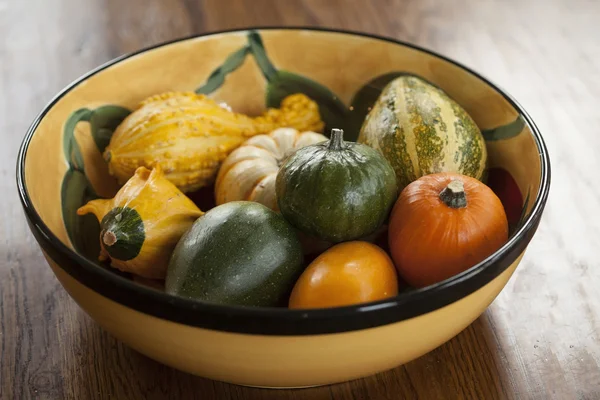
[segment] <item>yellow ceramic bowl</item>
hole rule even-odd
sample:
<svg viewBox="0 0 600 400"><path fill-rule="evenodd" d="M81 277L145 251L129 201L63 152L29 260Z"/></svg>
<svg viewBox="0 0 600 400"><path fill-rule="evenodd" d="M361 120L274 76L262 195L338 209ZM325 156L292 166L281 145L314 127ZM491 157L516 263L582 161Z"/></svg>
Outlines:
<svg viewBox="0 0 600 400"><path fill-rule="evenodd" d="M188 38L156 46L109 62L77 80L54 98L33 123L24 140L18 159L18 186L25 212L32 230L57 278L76 302L105 329L131 347L160 362L200 376L245 385L269 387L303 387L344 381L384 371L419 357L452 338L477 318L500 292L514 272L539 223L549 190L549 158L541 136L530 117L511 97L482 76L438 54L390 39L355 33L314 29L268 29L223 32ZM416 73L442 88L468 111L485 135L489 156L488 182L504 203L512 227L509 241L488 259L457 276L430 287L404 292L388 300L351 307L302 311L282 309L221 306L171 296L97 263L97 223L93 216L78 217L74 211L91 197L112 197L117 187L100 155L114 128L140 100L163 91L197 91L226 102L236 111L255 115L266 108L271 90L303 91L330 112L327 120L361 118L367 99L376 97L382 84L398 73ZM250 34L262 40L265 52L255 52L248 44Z"/></svg>

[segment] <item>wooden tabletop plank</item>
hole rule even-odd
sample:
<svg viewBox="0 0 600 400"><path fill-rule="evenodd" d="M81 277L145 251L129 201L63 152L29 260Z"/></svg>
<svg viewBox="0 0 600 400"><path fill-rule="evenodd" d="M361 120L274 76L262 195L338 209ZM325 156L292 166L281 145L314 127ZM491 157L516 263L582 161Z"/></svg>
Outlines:
<svg viewBox="0 0 600 400"><path fill-rule="evenodd" d="M261 0L180 0L158 1L134 0L46 0L14 1L0 0L0 139L0 331L0 399L194 399L228 398L238 399L600 399L600 241L600 189L598 183L600 136L600 39L600 2L592 0L427 1ZM552 190L541 225L514 277L484 315L450 342L405 366L368 378L322 388L277 391L246 388L199 378L165 367L127 348L102 330L78 308L55 279L27 227L16 192L14 172L16 152L29 124L46 103L63 87L87 71L119 55L164 41L196 33L256 25L263 26L299 25L349 29L385 35L425 46L466 64L506 88L530 113L544 134L552 160Z"/></svg>

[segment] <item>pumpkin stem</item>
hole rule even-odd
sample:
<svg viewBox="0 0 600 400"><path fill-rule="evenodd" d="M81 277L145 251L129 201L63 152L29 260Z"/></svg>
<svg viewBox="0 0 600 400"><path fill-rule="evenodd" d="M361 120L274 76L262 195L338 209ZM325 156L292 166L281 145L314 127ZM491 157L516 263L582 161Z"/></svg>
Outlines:
<svg viewBox="0 0 600 400"><path fill-rule="evenodd" d="M343 148L344 143L343 138L343 131L344 130L335 128L331 130L331 135L328 147L329 150L342 150Z"/></svg>
<svg viewBox="0 0 600 400"><path fill-rule="evenodd" d="M102 237L102 242L103 240L104 245L109 246L109 247L114 245L117 241L117 238L115 234L111 231L105 231Z"/></svg>
<svg viewBox="0 0 600 400"><path fill-rule="evenodd" d="M439 198L449 207L457 209L459 208L463 208L467 206L467 200L463 182L459 180L453 180L439 193Z"/></svg>

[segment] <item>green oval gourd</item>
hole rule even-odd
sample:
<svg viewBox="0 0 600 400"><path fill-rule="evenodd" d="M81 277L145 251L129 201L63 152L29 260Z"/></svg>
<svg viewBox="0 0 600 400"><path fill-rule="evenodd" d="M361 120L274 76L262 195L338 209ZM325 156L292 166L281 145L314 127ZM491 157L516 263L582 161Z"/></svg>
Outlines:
<svg viewBox="0 0 600 400"><path fill-rule="evenodd" d="M357 141L370 146L381 152L392 165L396 173L400 190L413 181L424 175L441 172L455 172L482 180L485 171L487 156L485 141L479 128L466 111L442 90L417 76L405 75L396 78L387 84L365 119Z"/></svg>
<svg viewBox="0 0 600 400"><path fill-rule="evenodd" d="M227 305L260 306L285 306L294 284L304 269L302 247L293 227L279 214L259 203L246 201L233 201L213 208L195 222L179 241L171 257L166 276L165 289L167 293Z"/></svg>
<svg viewBox="0 0 600 400"><path fill-rule="evenodd" d="M280 211L285 218L302 232L334 243L362 238L372 233L381 226L388 216L390 210L397 197L396 177L392 167L381 154L368 146L343 140L343 130L333 129L329 141L305 147L292 154L280 168L276 181L276 192Z"/></svg>

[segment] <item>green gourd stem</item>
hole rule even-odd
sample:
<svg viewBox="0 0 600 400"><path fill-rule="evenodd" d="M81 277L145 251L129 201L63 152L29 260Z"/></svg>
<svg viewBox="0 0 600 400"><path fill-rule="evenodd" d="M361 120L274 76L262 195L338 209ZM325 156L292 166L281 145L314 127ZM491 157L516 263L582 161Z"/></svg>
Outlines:
<svg viewBox="0 0 600 400"><path fill-rule="evenodd" d="M262 39L259 33L255 31L248 32L248 40L250 49L260 69L267 81L271 82L276 76L278 72L276 68L272 63L268 57L263 44Z"/></svg>
<svg viewBox="0 0 600 400"><path fill-rule="evenodd" d="M343 130L341 129L335 129L335 128L331 130L331 137L329 142L328 147L329 150L338 151L344 149Z"/></svg>
<svg viewBox="0 0 600 400"><path fill-rule="evenodd" d="M463 182L459 180L452 180L440 194L439 193L439 198L449 207L457 209L467 207L467 200Z"/></svg>

